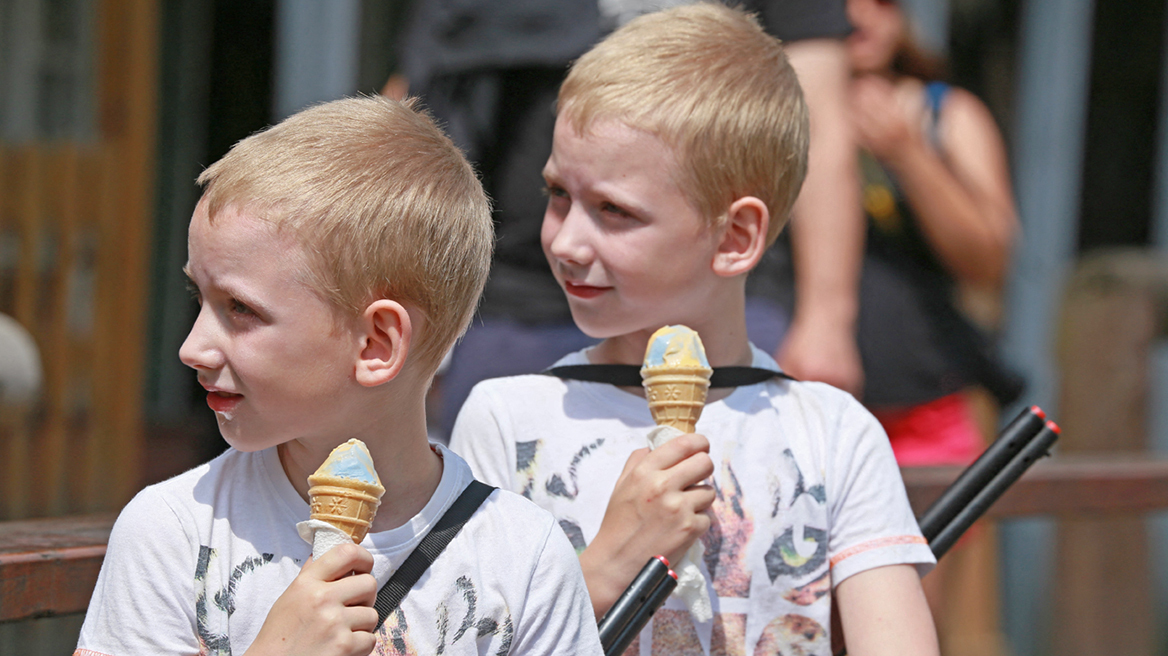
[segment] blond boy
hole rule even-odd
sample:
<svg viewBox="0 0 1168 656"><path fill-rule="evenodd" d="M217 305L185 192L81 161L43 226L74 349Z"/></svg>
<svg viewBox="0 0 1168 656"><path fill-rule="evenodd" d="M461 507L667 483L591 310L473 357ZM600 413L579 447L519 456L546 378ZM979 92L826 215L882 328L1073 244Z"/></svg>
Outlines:
<svg viewBox="0 0 1168 656"><path fill-rule="evenodd" d="M452 444L484 481L523 493L554 514L578 550L597 615L603 613L651 555L662 553L674 561L700 536L714 610L713 620L694 623L683 601L670 599L632 647L632 653L828 653L833 590L851 654L936 654L936 639L917 574L934 560L913 519L890 448L878 424L852 397L826 385L771 378L766 382L713 391L696 433L682 436L651 452L644 448L652 421L639 389L538 375L483 382L473 391L455 426ZM808 120L797 81L778 43L740 12L710 2L640 17L612 35L575 63L560 92L553 150L544 171L549 197L542 233L543 248L581 330L603 342L558 364L640 364L651 332L664 325L685 324L700 332L712 366L749 366L777 371L777 364L746 339L744 280L785 222L806 170Z"/></svg>
<svg viewBox="0 0 1168 656"><path fill-rule="evenodd" d="M191 221L186 271L202 307L179 357L196 371L230 449L214 461L139 493L119 517L81 635L78 654L238 654L599 653L595 624L575 555L551 516L509 492L496 491L487 499L378 631L373 599L389 577L472 479L469 468L457 455L427 441L423 398L439 360L468 323L487 273L492 237L489 206L473 171L455 147L413 103L361 97L315 106L241 142L199 178L206 189ZM315 561L294 525L308 517L307 479L334 447L354 436L367 444L386 491L370 533L360 545L339 546Z"/></svg>

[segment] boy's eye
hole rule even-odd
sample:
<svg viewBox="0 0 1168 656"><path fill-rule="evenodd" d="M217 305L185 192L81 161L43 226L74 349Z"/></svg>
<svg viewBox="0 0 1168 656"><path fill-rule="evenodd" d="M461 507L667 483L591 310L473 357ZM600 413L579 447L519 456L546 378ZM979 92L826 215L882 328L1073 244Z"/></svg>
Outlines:
<svg viewBox="0 0 1168 656"><path fill-rule="evenodd" d="M231 298L228 303L229 310L235 314L250 315L254 315L254 311L249 307L235 298Z"/></svg>
<svg viewBox="0 0 1168 656"><path fill-rule="evenodd" d="M543 194L549 197L564 198L568 196L567 192L558 186L549 184L543 187Z"/></svg>
<svg viewBox="0 0 1168 656"><path fill-rule="evenodd" d="M631 217L632 215L619 206L609 202L605 202L601 204L601 211L606 213L613 214L623 217Z"/></svg>

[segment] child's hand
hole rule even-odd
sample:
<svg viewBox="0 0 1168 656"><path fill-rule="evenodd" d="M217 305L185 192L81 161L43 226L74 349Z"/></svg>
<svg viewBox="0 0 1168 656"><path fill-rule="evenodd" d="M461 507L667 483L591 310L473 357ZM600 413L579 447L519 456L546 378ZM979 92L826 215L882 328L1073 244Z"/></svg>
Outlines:
<svg viewBox="0 0 1168 656"><path fill-rule="evenodd" d="M377 612L373 607L377 593L377 580L370 574L373 564L372 554L354 543L334 547L318 561L308 560L297 577L273 605L255 641L247 651L247 656L273 655L340 656L367 656L375 646L374 630L377 622Z"/></svg>
<svg viewBox="0 0 1168 656"><path fill-rule="evenodd" d="M705 512L714 501L715 493L711 486L702 483L715 471L709 453L709 442L703 435L685 434L675 438L655 450L639 449L631 454L616 484L597 535L581 555L581 563L597 617L606 611L652 556L663 553L671 562L678 562L690 545L710 527L710 518Z"/></svg>

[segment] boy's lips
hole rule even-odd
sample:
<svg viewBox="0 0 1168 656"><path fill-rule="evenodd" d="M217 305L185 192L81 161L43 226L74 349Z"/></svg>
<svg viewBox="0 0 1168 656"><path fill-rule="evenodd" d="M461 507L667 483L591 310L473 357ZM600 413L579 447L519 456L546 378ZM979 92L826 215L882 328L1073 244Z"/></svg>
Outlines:
<svg viewBox="0 0 1168 656"><path fill-rule="evenodd" d="M232 412L242 399L243 395L219 391L209 391L207 397L208 406L214 411L220 413Z"/></svg>
<svg viewBox="0 0 1168 656"><path fill-rule="evenodd" d="M565 281L564 286L566 293L574 297L586 299L593 298L612 288L608 287L600 287L567 281Z"/></svg>

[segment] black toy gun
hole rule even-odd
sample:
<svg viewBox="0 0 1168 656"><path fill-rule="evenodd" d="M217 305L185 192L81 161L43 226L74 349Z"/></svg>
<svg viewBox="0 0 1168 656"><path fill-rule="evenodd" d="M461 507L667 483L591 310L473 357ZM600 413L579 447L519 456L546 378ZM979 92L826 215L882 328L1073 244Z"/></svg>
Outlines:
<svg viewBox="0 0 1168 656"><path fill-rule="evenodd" d="M668 560L662 555L652 557L600 621L598 626L602 647L606 656L623 653L656 611L677 586L677 575L670 569Z"/></svg>
<svg viewBox="0 0 1168 656"><path fill-rule="evenodd" d="M1037 406L1031 406L1014 419L976 461L960 474L957 478L924 513L919 521L920 528L935 557L940 559L987 509L1040 458L1047 455L1060 433L1059 427ZM677 585L676 577L665 558L658 555L651 559L600 621L599 628L602 646L606 656L617 656L623 652Z"/></svg>
<svg viewBox="0 0 1168 656"><path fill-rule="evenodd" d="M922 532L936 558L942 557L958 539L1032 465L1040 458L1045 456L1058 438L1061 429L1052 421L1047 420L1044 412L1036 406L1031 406L1010 423L977 460L959 475L956 479L921 516L919 523Z"/></svg>

